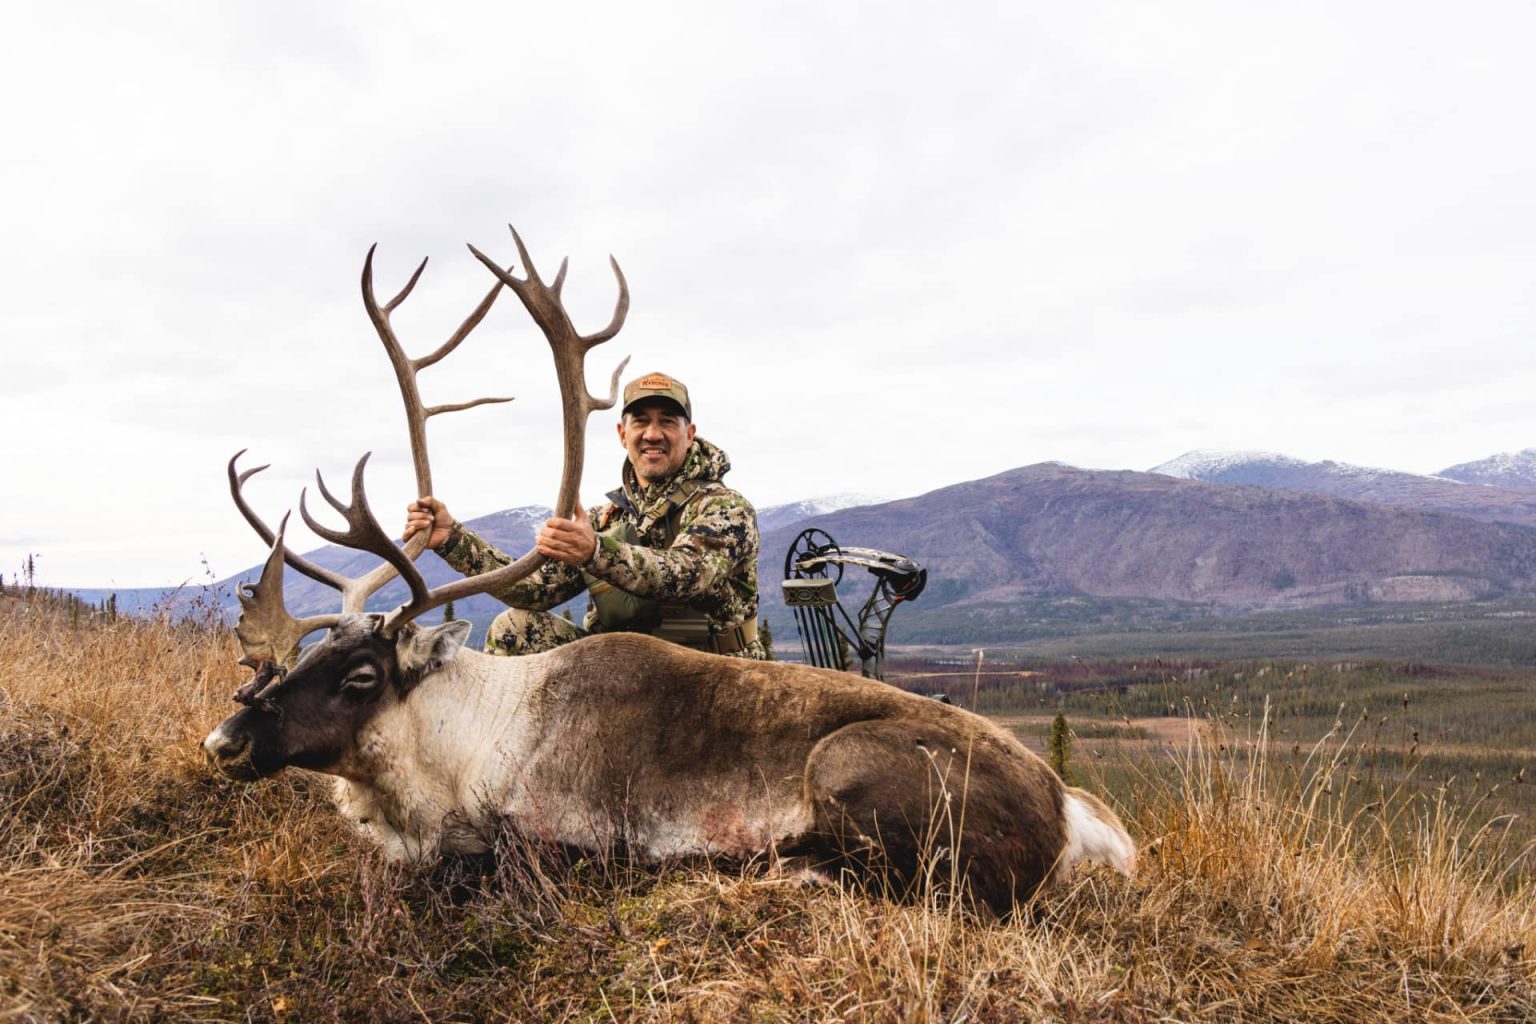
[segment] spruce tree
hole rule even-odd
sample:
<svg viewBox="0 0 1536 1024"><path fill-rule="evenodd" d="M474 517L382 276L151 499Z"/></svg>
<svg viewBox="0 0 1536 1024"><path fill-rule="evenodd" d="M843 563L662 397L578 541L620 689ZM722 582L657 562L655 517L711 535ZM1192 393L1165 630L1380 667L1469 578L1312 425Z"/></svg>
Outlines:
<svg viewBox="0 0 1536 1024"><path fill-rule="evenodd" d="M773 649L773 637L771 627L767 619L765 618L761 620L759 632L759 636L766 655L766 659L771 661L776 660Z"/></svg>
<svg viewBox="0 0 1536 1024"><path fill-rule="evenodd" d="M1058 713L1051 725L1048 743L1048 762L1050 766L1063 781L1071 783L1070 757L1071 733L1063 713Z"/></svg>
<svg viewBox="0 0 1536 1024"><path fill-rule="evenodd" d="M450 600L444 604L443 622L450 622L456 619L454 606L454 602Z"/></svg>

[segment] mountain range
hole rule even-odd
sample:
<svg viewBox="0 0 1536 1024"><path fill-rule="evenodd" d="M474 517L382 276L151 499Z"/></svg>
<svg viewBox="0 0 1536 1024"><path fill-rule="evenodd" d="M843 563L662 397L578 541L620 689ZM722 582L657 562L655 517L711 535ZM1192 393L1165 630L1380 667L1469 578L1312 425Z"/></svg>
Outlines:
<svg viewBox="0 0 1536 1024"><path fill-rule="evenodd" d="M1536 448L1519 453L1508 454L1449 468L1429 477L1332 461L1307 462L1276 453L1193 451L1149 470L1154 474L1224 484L1243 484L1375 503L1440 511L1486 521L1536 526Z"/></svg>
<svg viewBox="0 0 1536 1024"><path fill-rule="evenodd" d="M1345 604L1488 600L1536 595L1536 448L1420 476L1329 461L1312 463L1272 453L1191 452L1144 472L1085 470L1058 463L1039 463L891 502L846 495L760 509L762 611L780 637L794 632L778 590L785 552L800 531L813 524L844 544L901 553L929 569L929 587L900 622L903 638L964 641L971 625L1003 616L1045 616L1091 607L1113 617L1147 607L1211 616ZM509 553L527 550L548 509L520 506L469 521L472 528ZM334 592L288 571L287 602L296 615L335 610ZM308 556L346 575L359 575L373 565L372 556L327 546ZM489 597L461 601L455 613L483 627L503 606ZM856 610L874 581L854 568L840 586L845 604ZM164 590L118 591L119 609L131 610L170 600ZM444 582L454 574L430 554L419 563L430 585ZM390 608L405 598L398 580L373 597L369 607ZM255 567L207 591L233 608L233 582L255 575ZM79 591L86 599L101 600L104 591Z"/></svg>

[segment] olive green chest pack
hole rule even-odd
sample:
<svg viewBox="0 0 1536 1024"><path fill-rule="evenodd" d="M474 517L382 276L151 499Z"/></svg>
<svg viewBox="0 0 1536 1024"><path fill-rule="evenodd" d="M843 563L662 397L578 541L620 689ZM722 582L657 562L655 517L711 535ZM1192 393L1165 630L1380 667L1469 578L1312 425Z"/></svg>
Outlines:
<svg viewBox="0 0 1536 1024"><path fill-rule="evenodd" d="M595 626L603 632L640 632L659 635L664 623L671 625L668 633L677 632L678 625L689 623L682 636L667 635L662 638L694 647L708 647L709 621L706 614L680 603L664 602L634 593L583 572L592 606L588 619L588 629ZM678 536L683 511L688 502L703 488L690 480L679 485L668 495L666 513L658 520L662 533L661 543L646 547L669 548ZM622 516L600 531L599 539L608 538L627 544L641 544L641 538L635 522L630 517Z"/></svg>

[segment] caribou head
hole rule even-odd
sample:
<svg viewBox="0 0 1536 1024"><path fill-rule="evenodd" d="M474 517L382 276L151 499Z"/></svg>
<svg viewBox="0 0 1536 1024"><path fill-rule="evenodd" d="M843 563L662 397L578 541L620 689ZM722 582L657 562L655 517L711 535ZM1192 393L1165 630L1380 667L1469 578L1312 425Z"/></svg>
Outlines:
<svg viewBox="0 0 1536 1024"><path fill-rule="evenodd" d="M204 741L205 751L224 774L242 781L254 781L291 766L343 777L355 776L367 770L365 753L358 750L359 738L367 735L367 724L402 701L422 678L441 667L457 653L470 631L470 623L460 620L424 628L408 622L392 636L385 634L383 614L365 613L340 616L324 639L305 648L292 667L267 677L260 689L241 699L247 706L228 718Z"/></svg>

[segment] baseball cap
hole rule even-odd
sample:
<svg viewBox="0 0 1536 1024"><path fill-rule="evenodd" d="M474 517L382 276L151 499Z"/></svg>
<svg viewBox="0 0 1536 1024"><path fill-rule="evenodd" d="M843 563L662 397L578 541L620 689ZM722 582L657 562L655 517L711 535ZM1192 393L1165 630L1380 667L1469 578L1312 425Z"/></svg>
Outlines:
<svg viewBox="0 0 1536 1024"><path fill-rule="evenodd" d="M630 406L639 401L649 398L663 398L671 400L681 407L691 423L692 419L691 404L686 386L666 374L653 372L644 375L626 384L623 394L623 408L620 413L627 412Z"/></svg>

